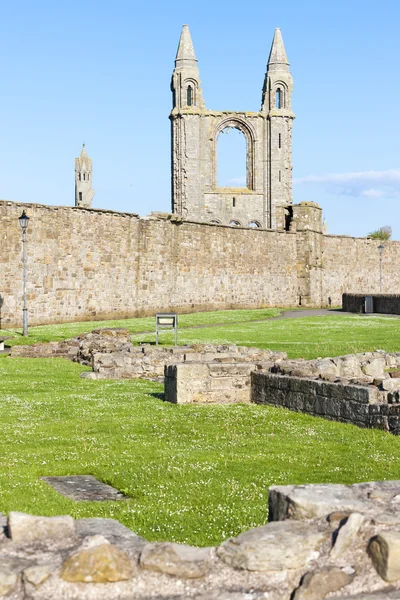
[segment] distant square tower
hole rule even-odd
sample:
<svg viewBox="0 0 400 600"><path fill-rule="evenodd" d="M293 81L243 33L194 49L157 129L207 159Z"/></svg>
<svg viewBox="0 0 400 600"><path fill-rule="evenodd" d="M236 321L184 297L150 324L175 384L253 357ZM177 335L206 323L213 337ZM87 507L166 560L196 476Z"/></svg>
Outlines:
<svg viewBox="0 0 400 600"><path fill-rule="evenodd" d="M89 158L86 151L85 145L84 143L79 158L75 158L75 206L86 208L90 208L95 193L92 187L92 159Z"/></svg>
<svg viewBox="0 0 400 600"><path fill-rule="evenodd" d="M188 26L184 25L179 43L171 85L173 96L173 107L170 117L172 129L172 211L188 219L205 222L277 229L284 229L288 206L292 204L292 126L294 115L291 109L293 82L280 30L276 29L270 53L263 88L261 112L219 112L206 109L201 90L199 71L192 41ZM236 128L244 134L246 141L246 187L240 188L218 187L217 170L217 149L218 135L228 128Z"/></svg>

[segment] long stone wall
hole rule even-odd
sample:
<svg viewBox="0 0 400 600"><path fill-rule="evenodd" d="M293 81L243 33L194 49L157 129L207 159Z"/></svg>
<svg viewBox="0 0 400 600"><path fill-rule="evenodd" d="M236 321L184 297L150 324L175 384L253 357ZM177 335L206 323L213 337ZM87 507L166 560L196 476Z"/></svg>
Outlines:
<svg viewBox="0 0 400 600"><path fill-rule="evenodd" d="M22 313L22 245L18 218L24 208L30 217L28 236L28 312L31 325L84 320L93 320L151 315L158 311L173 311L186 312L236 308L253 308L273 306L322 306L340 304L342 292L373 293L379 292L379 240L363 239L322 235L320 226L321 209L311 202L293 206L293 216L289 231L257 230L187 222L175 216L159 214L142 220L137 215L101 210L24 204L0 201L0 262L2 273L0 280L0 323L3 328L20 325ZM382 264L383 292L400 293L400 242L385 242Z"/></svg>
<svg viewBox="0 0 400 600"><path fill-rule="evenodd" d="M2 201L0 205L0 228L1 232L0 261L2 272L0 287L2 328L20 325L22 310L22 246L18 218L25 208L30 218L28 234L28 305L30 324L35 324L152 315L158 310L187 312L202 310L295 305L297 300L296 236L290 232L259 231L162 219L140 219L135 215L85 209L10 203Z"/></svg>

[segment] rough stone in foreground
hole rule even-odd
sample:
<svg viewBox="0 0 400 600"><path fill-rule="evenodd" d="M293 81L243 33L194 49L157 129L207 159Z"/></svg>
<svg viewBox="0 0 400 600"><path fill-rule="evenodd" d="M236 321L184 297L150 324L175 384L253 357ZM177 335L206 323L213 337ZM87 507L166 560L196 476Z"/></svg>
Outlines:
<svg viewBox="0 0 400 600"><path fill-rule="evenodd" d="M128 553L137 563L140 553L147 542L143 538L139 536L115 519L89 518L84 519L80 519L76 521L76 529L78 537L90 537L102 535L112 544L117 546Z"/></svg>
<svg viewBox="0 0 400 600"><path fill-rule="evenodd" d="M18 512L10 512L8 519L8 526L11 536L12 541L17 543L42 542L60 542L65 543L65 539L75 537L75 525L74 520L71 516L45 517L34 516Z"/></svg>
<svg viewBox="0 0 400 600"><path fill-rule="evenodd" d="M309 486L305 485L291 486L271 486L269 489L269 521L277 521L285 519L296 519L324 517L331 513L339 511L352 512L361 512L366 509L367 502L356 494L353 486L347 486L339 484L323 484Z"/></svg>
<svg viewBox="0 0 400 600"><path fill-rule="evenodd" d="M67 559L63 565L61 573L61 577L65 580L71 582L100 583L121 581L130 579L134 573L128 557L122 550L110 544L106 543L97 546L81 550Z"/></svg>
<svg viewBox="0 0 400 600"><path fill-rule="evenodd" d="M16 586L19 578L16 573L9 571L5 570L0 567L0 597L8 595Z"/></svg>
<svg viewBox="0 0 400 600"><path fill-rule="evenodd" d="M184 578L197 578L202 577L206 574L207 568L207 564L210 554L209 548L197 548L189 546L172 543L160 543L158 544L148 544L144 549L140 558L140 566L145 569L156 571Z"/></svg>
<svg viewBox="0 0 400 600"><path fill-rule="evenodd" d="M232 538L221 544L217 550L218 556L226 563L234 568L245 569L252 571L275 571L300 568L313 558L323 542L327 537L327 533L319 531L315 526L307 523L284 521L269 524L258 528L253 529L241 534L236 538Z"/></svg>
<svg viewBox="0 0 400 600"><path fill-rule="evenodd" d="M293 597L293 600L323 600L328 593L337 591L349 584L354 578L356 574L349 574L337 567L326 567L319 570L307 573L303 578L300 586L296 591Z"/></svg>
<svg viewBox="0 0 400 600"><path fill-rule="evenodd" d="M390 587L379 591L368 593L362 593L350 596L336 596L334 600L400 600L400 591Z"/></svg>
<svg viewBox="0 0 400 600"><path fill-rule="evenodd" d="M379 575L386 581L395 581L400 579L400 531L382 531L381 533L371 539L368 548L368 552Z"/></svg>
<svg viewBox="0 0 400 600"><path fill-rule="evenodd" d="M330 554L331 559L337 559L351 547L357 535L364 520L364 516L359 513L351 513L346 522L339 530L333 547Z"/></svg>
<svg viewBox="0 0 400 600"><path fill-rule="evenodd" d="M53 573L55 569L55 565L49 564L43 564L45 565L40 565L29 567L25 569L23 574L24 580L36 586L40 585L42 583Z"/></svg>

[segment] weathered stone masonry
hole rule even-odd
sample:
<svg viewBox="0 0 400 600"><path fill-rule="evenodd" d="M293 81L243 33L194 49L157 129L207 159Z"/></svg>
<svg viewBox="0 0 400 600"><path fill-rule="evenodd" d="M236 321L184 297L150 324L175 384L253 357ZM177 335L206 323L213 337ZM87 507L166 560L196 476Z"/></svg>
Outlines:
<svg viewBox="0 0 400 600"><path fill-rule="evenodd" d="M271 486L268 499L269 522L226 540L216 547L201 548L169 542L148 542L113 519L90 518L74 520L71 516L42 517L12 511L7 518L0 514L0 596L13 600L151 600L322 600L326 598L362 600L400 600L400 520L398 508L400 481L358 483L351 486L336 484Z"/></svg>
<svg viewBox="0 0 400 600"><path fill-rule="evenodd" d="M254 230L188 222L170 215L161 215L140 219L137 215L71 207L58 207L0 201L1 324L3 328L20 324L22 307L22 247L18 218L23 208L31 218L28 233L28 304L30 324L53 323L80 320L129 317L155 314L159 309L186 312L201 310L299 305L317 306L326 305L330 296L333 304L340 305L342 292L375 293L379 292L379 241L321 234L321 210L312 203L295 204L289 231ZM383 292L400 293L400 242L386 242L383 260Z"/></svg>

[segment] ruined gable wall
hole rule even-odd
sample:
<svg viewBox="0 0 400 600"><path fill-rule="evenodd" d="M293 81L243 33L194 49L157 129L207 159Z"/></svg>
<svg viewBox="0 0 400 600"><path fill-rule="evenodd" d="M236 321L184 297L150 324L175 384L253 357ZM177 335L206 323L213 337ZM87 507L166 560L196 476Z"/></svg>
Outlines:
<svg viewBox="0 0 400 600"><path fill-rule="evenodd" d="M24 208L30 218L28 233L28 311L30 325L92 319L119 318L154 314L158 311L171 310L186 311L271 306L295 306L297 297L296 236L292 233L242 229L152 219L140 219L135 215L107 211L13 203L0 200L0 263L2 270L0 285L2 327L20 326L22 317L22 244L18 218Z"/></svg>
<svg viewBox="0 0 400 600"><path fill-rule="evenodd" d="M326 305L330 296L334 305L341 305L343 292L371 294L379 293L380 287L380 264L378 247L381 241L368 238L356 238L344 236L324 235L322 239L322 296L321 301L322 305ZM400 241L386 241L382 243L385 247L382 257L382 293L400 293L400 271L398 267L400 263Z"/></svg>

